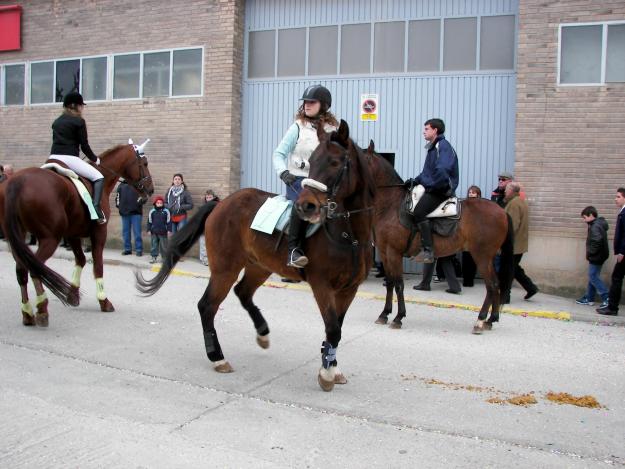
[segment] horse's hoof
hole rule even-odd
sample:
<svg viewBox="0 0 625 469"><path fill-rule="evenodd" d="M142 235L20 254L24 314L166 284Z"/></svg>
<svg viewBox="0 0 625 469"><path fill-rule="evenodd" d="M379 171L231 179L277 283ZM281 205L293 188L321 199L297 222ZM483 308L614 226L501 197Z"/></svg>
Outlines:
<svg viewBox="0 0 625 469"><path fill-rule="evenodd" d="M68 294L66 298L66 300L69 305L74 307L79 306L80 302L80 297L79 288L76 286L72 285Z"/></svg>
<svg viewBox="0 0 625 469"><path fill-rule="evenodd" d="M380 315L382 316L378 317L376 321L375 320L375 324L383 325L387 324L388 320L388 317Z"/></svg>
<svg viewBox="0 0 625 469"><path fill-rule="evenodd" d="M493 327L491 322L485 322L483 325L483 330L486 331L491 331Z"/></svg>
<svg viewBox="0 0 625 469"><path fill-rule="evenodd" d="M35 319L35 317L29 314L22 311L22 324L25 326L33 326L36 324Z"/></svg>
<svg viewBox="0 0 625 469"><path fill-rule="evenodd" d="M340 372L335 375L334 382L336 384L347 384L347 380L345 376L341 373Z"/></svg>
<svg viewBox="0 0 625 469"><path fill-rule="evenodd" d="M230 373L234 372L234 370L231 366L228 361L224 360L220 360L222 361L216 362L215 363L214 370L220 373Z"/></svg>
<svg viewBox="0 0 625 469"><path fill-rule="evenodd" d="M270 345L270 343L269 334L267 334L263 336L261 335L257 335L256 340L257 344L262 348L264 349L268 349Z"/></svg>
<svg viewBox="0 0 625 469"><path fill-rule="evenodd" d="M37 313L35 317L35 321L37 326L42 327L48 327L49 323L49 316L47 312L43 312L45 313Z"/></svg>
<svg viewBox="0 0 625 469"><path fill-rule="evenodd" d="M389 328L394 329L401 329L402 325L403 324L399 321L393 321L389 324Z"/></svg>
<svg viewBox="0 0 625 469"><path fill-rule="evenodd" d="M326 379L322 376L321 369L318 375L318 382L323 391L328 392L332 391L334 387L335 383L335 379L328 380Z"/></svg>
<svg viewBox="0 0 625 469"><path fill-rule="evenodd" d="M111 302L107 299L103 300L99 300L100 308L102 312L113 312L116 310L115 309Z"/></svg>
<svg viewBox="0 0 625 469"><path fill-rule="evenodd" d="M476 325L476 326L473 327L472 333L476 335L481 335L484 329L483 325L482 327Z"/></svg>

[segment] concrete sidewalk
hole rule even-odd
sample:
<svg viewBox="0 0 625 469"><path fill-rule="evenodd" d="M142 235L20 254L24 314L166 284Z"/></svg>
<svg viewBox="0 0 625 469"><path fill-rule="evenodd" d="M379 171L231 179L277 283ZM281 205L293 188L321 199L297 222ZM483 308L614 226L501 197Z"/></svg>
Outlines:
<svg viewBox="0 0 625 469"><path fill-rule="evenodd" d="M502 313L553 319L579 321L609 325L625 325L625 312L621 311L620 316L604 316L597 314L594 309L599 306L584 306L576 304L573 299L545 294L540 292L528 301L522 300L525 292L514 283L511 294L511 304L504 306ZM419 283L421 276L408 274L404 277L405 285L405 298L408 316L415 305L425 305L443 308L453 308L470 311L478 312L484 299L485 291L482 280L476 280L476 286L469 288L464 287L460 295L446 293L447 282L432 283L432 291L427 292L413 290L413 286ZM105 249L104 254L105 264L122 265L158 271L160 264L149 264L150 257L149 253L139 257L132 255L122 256L119 250ZM360 287L357 296L364 298L380 300L379 312L381 312L386 295L386 289L383 285L383 279L375 278L372 272ZM185 257L183 261L178 263L173 272L174 275L208 278L210 274L209 267L203 266L197 258ZM282 282L279 276L273 274L264 285L269 287L302 290L309 290L308 284L304 282L295 284ZM73 260L73 253L62 248L58 248L53 257ZM7 242L0 242L0 250L8 251ZM393 314L388 319L392 319L398 310L394 304ZM92 263L90 257L87 253L88 263ZM377 318L372 317L372 322Z"/></svg>

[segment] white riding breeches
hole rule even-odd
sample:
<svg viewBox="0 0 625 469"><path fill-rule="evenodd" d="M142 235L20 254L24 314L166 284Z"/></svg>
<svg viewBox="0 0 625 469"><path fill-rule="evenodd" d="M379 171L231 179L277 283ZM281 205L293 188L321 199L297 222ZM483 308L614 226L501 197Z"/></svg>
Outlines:
<svg viewBox="0 0 625 469"><path fill-rule="evenodd" d="M93 182L103 178L103 176L97 169L86 162L79 157L71 155L61 155L53 154L48 157L65 163L67 167L71 169L79 175L84 177Z"/></svg>

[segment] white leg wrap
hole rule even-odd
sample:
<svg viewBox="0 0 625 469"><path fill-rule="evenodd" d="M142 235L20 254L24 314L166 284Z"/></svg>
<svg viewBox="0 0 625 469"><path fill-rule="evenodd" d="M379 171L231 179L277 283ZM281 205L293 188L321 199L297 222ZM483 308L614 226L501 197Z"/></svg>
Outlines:
<svg viewBox="0 0 625 469"><path fill-rule="evenodd" d="M47 298L47 296L45 292L44 291L41 295L37 295L36 299L35 304L38 305L45 301Z"/></svg>
<svg viewBox="0 0 625 469"><path fill-rule="evenodd" d="M80 287L80 283L81 275L83 268L77 265L75 265L74 270L72 274L71 284L76 287Z"/></svg>
<svg viewBox="0 0 625 469"><path fill-rule="evenodd" d="M334 382L335 376L336 367L332 366L328 369L324 369L326 368L321 367L319 371L319 375L326 381L330 382Z"/></svg>
<svg viewBox="0 0 625 469"><path fill-rule="evenodd" d="M103 282L103 278L97 278L95 279L96 285L96 295L97 299L101 301L106 300L107 296L104 290Z"/></svg>
<svg viewBox="0 0 625 469"><path fill-rule="evenodd" d="M32 307L29 302L27 302L21 304L21 308L22 312L31 316L35 316L34 315Z"/></svg>

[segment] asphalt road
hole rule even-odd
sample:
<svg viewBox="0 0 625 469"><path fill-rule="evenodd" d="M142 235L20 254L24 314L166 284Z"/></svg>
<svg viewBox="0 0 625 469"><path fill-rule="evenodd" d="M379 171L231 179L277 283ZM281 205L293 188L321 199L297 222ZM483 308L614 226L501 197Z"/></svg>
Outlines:
<svg viewBox="0 0 625 469"><path fill-rule="evenodd" d="M410 321L400 331L373 324L381 308L380 300L357 297L347 316L337 358L349 382L325 394L316 383L324 327L310 291L261 287L255 298L271 327L271 347L265 351L256 345L253 325L233 294L226 299L216 320L221 346L236 372L226 375L215 373L206 357L196 304L206 286L207 279L174 275L154 297L142 298L136 291L131 267L106 265L104 285L117 312L100 313L89 268L84 271L82 306L69 309L53 297L50 301L50 328L22 327L18 292L11 255L0 253L0 467L448 467L596 467L625 465L625 328L571 321L504 315L494 331L476 337L470 333L476 313L409 304ZM593 397L601 405L600 409L555 403L545 397L550 392ZM49 265L70 277L72 264L56 258ZM537 402L524 406L504 402L526 394Z"/></svg>

